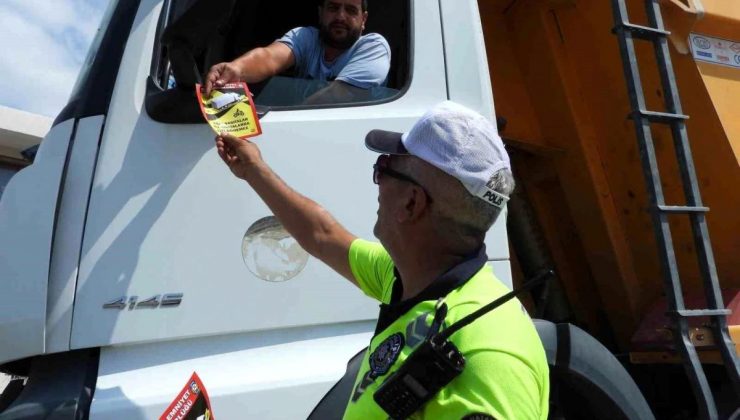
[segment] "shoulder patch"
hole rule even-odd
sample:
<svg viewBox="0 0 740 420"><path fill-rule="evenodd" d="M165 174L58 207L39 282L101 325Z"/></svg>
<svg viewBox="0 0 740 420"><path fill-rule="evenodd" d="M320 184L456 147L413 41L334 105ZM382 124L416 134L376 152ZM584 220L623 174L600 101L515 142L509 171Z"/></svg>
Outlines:
<svg viewBox="0 0 740 420"><path fill-rule="evenodd" d="M497 420L492 416L487 414L481 413L472 413L463 417L461 420Z"/></svg>
<svg viewBox="0 0 740 420"><path fill-rule="evenodd" d="M385 374L389 371L390 367L395 363L401 350L405 345L403 333L395 333L388 337L382 342L377 347L369 357L370 371L371 375L376 378Z"/></svg>

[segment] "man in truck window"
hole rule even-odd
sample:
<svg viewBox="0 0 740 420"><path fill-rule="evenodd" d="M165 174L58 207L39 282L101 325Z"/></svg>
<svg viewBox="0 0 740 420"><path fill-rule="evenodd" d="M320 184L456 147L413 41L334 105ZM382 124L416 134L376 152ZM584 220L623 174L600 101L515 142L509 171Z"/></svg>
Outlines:
<svg viewBox="0 0 740 420"><path fill-rule="evenodd" d="M324 0L319 7L319 28L309 27L294 28L279 39L266 47L256 48L232 61L214 65L206 76L205 93L210 96L211 89L233 81L259 82L276 75L294 66L297 77L330 82L327 86L308 98L307 103L332 103L352 101L364 97L363 93L371 88L384 85L390 68L390 48L386 40L377 33L361 35L368 17L367 0Z"/></svg>
<svg viewBox="0 0 740 420"><path fill-rule="evenodd" d="M447 101L427 112L406 134L374 130L366 136L366 147L381 154L374 167L373 180L378 186L379 207L374 232L380 243L357 239L319 205L290 188L270 169L253 143L226 134L216 137L217 152L236 176L247 181L261 197L288 231L307 252L323 261L381 304L376 330L365 355L344 414L345 419L384 419L388 417L372 396L423 341L435 317L438 300L442 297L448 309L441 325L442 330L509 291L496 277L487 263L484 240L487 231L500 213L514 185L508 156L494 126L482 116L460 105ZM418 410L412 418L437 419L546 419L548 412L549 376L544 349L531 320L516 300L511 300L452 335L450 339L465 357L464 370Z"/></svg>

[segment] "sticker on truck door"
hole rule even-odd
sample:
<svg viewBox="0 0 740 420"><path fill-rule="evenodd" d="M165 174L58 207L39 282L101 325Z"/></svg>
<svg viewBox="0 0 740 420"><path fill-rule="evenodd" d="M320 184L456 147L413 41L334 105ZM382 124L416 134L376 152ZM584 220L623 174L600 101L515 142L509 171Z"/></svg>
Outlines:
<svg viewBox="0 0 740 420"><path fill-rule="evenodd" d="M692 53L695 60L732 67L740 69L740 42L691 33L689 37Z"/></svg>
<svg viewBox="0 0 740 420"><path fill-rule="evenodd" d="M159 418L159 420L214 420L209 399L206 390L197 374L194 372L184 387L171 404Z"/></svg>
<svg viewBox="0 0 740 420"><path fill-rule="evenodd" d="M246 138L261 135L261 129L253 101L246 83L240 82L227 84L222 87L214 88L209 98L204 97L201 91L201 84L196 84L196 94L204 118L217 134L228 132L240 138Z"/></svg>

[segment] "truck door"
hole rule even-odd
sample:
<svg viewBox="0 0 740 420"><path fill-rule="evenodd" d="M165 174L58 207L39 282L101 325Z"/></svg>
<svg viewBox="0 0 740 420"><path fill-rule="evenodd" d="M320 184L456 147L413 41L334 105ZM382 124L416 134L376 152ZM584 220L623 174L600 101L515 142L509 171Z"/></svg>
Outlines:
<svg viewBox="0 0 740 420"><path fill-rule="evenodd" d="M378 310L375 304L317 260L306 256L272 218L268 209L248 185L234 178L216 155L211 129L200 120L189 75L183 71L183 60L192 60L200 74L217 62L234 58L233 54L273 40L292 27L315 24L316 6L311 2L299 1L276 4L266 0L209 2L142 0L122 59L102 137L91 192L81 254L71 336L71 348L101 347L99 377L92 411L100 414L120 409L120 392L127 396L132 414L157 417L196 369L216 405L237 408L248 400L251 413L269 413L277 418L305 417L321 396L344 371L346 360L362 347L338 345L317 353L322 347L300 347L315 354L310 366L326 366L319 377L305 378L306 364L293 354L278 358L286 383L316 383L289 407L261 391L288 385L255 372L271 369L280 350L276 347L269 355L253 351L236 363L220 363L227 351L249 351L247 341L269 336L281 344L350 332L370 334ZM279 92L312 89L302 81L281 74L262 86L253 86L261 113L262 136L255 138L267 162L296 190L316 200L358 236L373 239L377 191L370 178L375 155L364 148L364 135L373 128L404 131L432 105L447 98L438 3L390 0L371 2L367 31L377 31L388 39L393 57L387 86L356 102L310 106L288 100ZM178 47L160 42L166 34L183 41ZM185 32L169 31L184 21Z"/></svg>
<svg viewBox="0 0 740 420"><path fill-rule="evenodd" d="M177 10L178 2L151 2L142 2L123 60L101 143L83 246L72 339L73 348L117 343L341 321L375 317L375 311L358 292L313 258L297 276L278 282L262 279L245 264L242 248L247 230L271 213L247 184L234 179L216 156L211 129L178 109L194 106L179 87L173 88L173 103L147 112L147 99L171 92L150 88L170 79L158 79L160 48L157 38L177 16L165 15ZM370 178L374 155L365 151L363 137L372 128L404 130L431 105L446 98L442 52L439 25L431 25L425 30L424 41L413 46L413 73L401 86L389 87L385 98L363 102L312 107L299 104L271 107L261 121L263 135L255 139L269 163L295 189L317 200L359 236L371 238L377 194ZM125 311L103 308L103 304L122 296L143 298L174 293L184 294L181 304L172 310ZM437 7L415 7L418 33L419 15L438 19ZM280 12L266 2L254 1L251 11ZM409 22L402 22L397 41L401 43ZM411 48L399 46L398 50L410 55ZM181 18L192 18L184 9Z"/></svg>

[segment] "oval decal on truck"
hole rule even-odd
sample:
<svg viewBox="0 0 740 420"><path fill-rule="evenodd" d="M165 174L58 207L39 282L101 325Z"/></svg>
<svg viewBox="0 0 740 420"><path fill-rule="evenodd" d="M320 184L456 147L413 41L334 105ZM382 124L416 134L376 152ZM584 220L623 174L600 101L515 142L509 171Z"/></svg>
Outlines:
<svg viewBox="0 0 740 420"><path fill-rule="evenodd" d="M263 280L273 282L279 282L286 281L294 277L304 269L308 259L308 254L286 230L274 216L268 216L257 221L251 225L245 234L242 244L242 254L245 264L251 273Z"/></svg>

